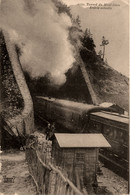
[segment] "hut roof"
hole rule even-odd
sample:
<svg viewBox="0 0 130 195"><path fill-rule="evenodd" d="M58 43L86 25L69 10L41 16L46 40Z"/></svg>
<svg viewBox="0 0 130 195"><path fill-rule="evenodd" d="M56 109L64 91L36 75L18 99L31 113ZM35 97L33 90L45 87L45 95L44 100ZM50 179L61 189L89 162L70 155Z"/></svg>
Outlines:
<svg viewBox="0 0 130 195"><path fill-rule="evenodd" d="M107 141L102 134L76 134L60 133L55 133L55 136L57 140L60 147L63 148L88 148L107 147L111 147L109 143Z"/></svg>
<svg viewBox="0 0 130 195"><path fill-rule="evenodd" d="M105 112L107 113L103 112L95 112L97 113L92 113L90 114L96 116L110 120L115 121L122 123L129 124L129 117L124 115L120 115L116 113L109 113Z"/></svg>

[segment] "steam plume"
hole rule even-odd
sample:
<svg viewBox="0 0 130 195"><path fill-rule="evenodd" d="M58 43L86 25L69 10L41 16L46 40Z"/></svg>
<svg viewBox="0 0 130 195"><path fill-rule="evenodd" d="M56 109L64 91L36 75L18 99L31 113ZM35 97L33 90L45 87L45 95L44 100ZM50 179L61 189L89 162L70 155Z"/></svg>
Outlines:
<svg viewBox="0 0 130 195"><path fill-rule="evenodd" d="M49 72L53 79L56 84L61 84L65 82L65 77L64 73L71 67L74 60L73 53L73 49L72 45L68 42L68 29L71 25L71 21L69 17L65 14L58 14L56 8L54 4L51 0L2 0L1 2L0 23L0 27L8 31L13 42L17 44L21 48L22 52L20 59L23 69L29 72L32 78L43 76Z"/></svg>

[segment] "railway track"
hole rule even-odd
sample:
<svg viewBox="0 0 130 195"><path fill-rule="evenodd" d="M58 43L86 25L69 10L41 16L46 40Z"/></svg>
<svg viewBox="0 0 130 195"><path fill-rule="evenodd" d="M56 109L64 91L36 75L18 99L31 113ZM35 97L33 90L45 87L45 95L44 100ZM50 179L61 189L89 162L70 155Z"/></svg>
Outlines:
<svg viewBox="0 0 130 195"><path fill-rule="evenodd" d="M128 165L126 165L127 162L128 164L128 160L126 163L125 162L123 167L123 165L118 163L119 162L114 161L114 159L112 159L100 153L99 154L99 159L104 165L104 166L108 168L120 176L127 180L129 179L129 172Z"/></svg>

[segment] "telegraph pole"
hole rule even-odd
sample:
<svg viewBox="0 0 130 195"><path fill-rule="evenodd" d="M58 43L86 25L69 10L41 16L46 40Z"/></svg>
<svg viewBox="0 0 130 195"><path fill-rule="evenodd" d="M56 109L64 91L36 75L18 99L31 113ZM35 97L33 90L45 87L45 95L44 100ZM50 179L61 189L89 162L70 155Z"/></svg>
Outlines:
<svg viewBox="0 0 130 195"><path fill-rule="evenodd" d="M104 62L105 52L105 46L109 44L109 41L105 39L104 35L102 38L102 44L99 46L102 46L103 50L102 54L103 56L103 60Z"/></svg>

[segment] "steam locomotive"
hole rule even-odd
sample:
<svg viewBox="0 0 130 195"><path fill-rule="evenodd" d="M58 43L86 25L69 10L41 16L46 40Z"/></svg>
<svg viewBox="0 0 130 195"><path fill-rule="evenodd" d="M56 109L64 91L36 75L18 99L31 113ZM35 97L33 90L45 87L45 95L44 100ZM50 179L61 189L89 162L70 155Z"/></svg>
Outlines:
<svg viewBox="0 0 130 195"><path fill-rule="evenodd" d="M108 160L115 165L116 169L117 167L123 172L128 172L128 154L129 132L129 120L127 116L118 113L118 111L111 106L108 107L98 106L87 104L76 102L65 100L52 98L37 96L35 100L34 107L36 112L41 116L48 121L53 122L55 121L56 124L59 125L63 132L68 131L74 133L102 133L104 136L112 146L110 149L101 149L100 154L101 158Z"/></svg>

